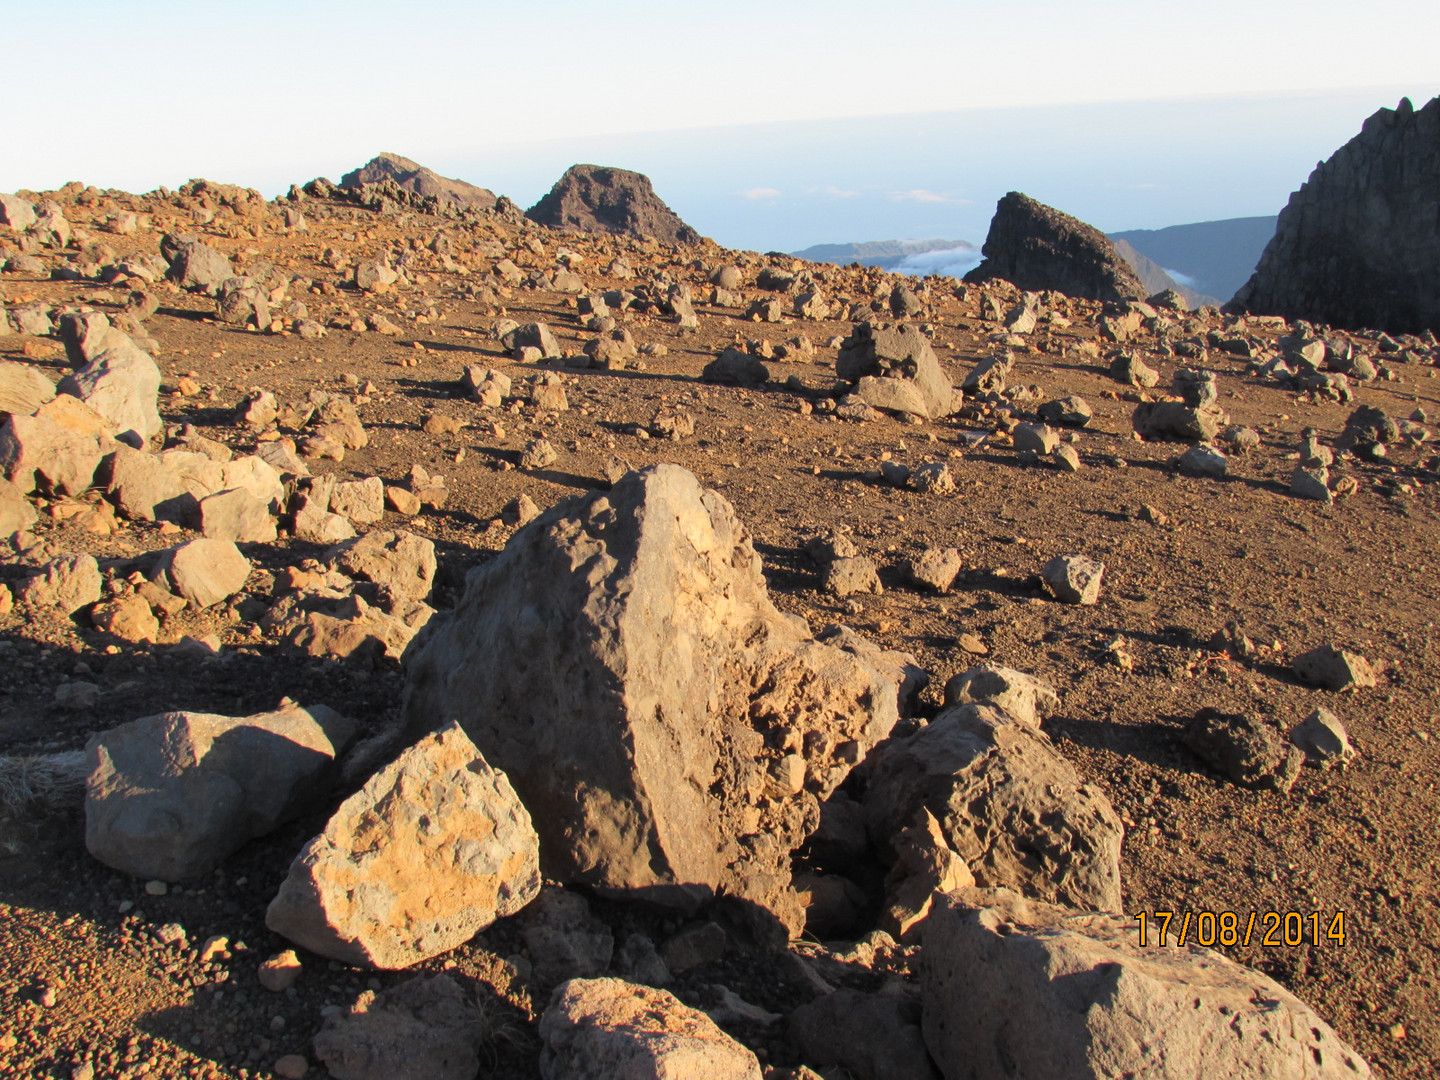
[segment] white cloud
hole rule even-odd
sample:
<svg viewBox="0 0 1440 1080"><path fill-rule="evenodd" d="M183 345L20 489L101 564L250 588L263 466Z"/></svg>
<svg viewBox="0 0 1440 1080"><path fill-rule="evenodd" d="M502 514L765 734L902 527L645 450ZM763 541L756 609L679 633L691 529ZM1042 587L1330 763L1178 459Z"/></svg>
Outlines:
<svg viewBox="0 0 1440 1080"><path fill-rule="evenodd" d="M770 187L755 187L737 193L740 198L752 201L762 201L779 199L783 194L780 190Z"/></svg>
<svg viewBox="0 0 1440 1080"><path fill-rule="evenodd" d="M895 273L922 276L937 274L960 278L978 265L984 257L978 249L968 248L946 249L909 255L891 269Z"/></svg>
<svg viewBox="0 0 1440 1080"><path fill-rule="evenodd" d="M926 189L917 188L902 192L892 192L890 196L891 200L897 202L912 202L924 204L939 204L970 205L970 200L931 191Z"/></svg>

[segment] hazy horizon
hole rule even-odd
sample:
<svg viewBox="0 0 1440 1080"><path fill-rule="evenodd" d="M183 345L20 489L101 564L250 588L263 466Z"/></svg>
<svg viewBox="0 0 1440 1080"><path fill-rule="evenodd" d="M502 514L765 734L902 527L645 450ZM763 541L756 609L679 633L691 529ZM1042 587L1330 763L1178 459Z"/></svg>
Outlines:
<svg viewBox="0 0 1440 1080"><path fill-rule="evenodd" d="M0 160L0 191L55 188L70 180L141 192L199 177L253 187L271 197L321 174L337 178L386 150L533 205L571 163L623 166L650 175L661 197L699 231L730 247L793 250L824 242L941 237L982 243L996 199L1018 189L1109 232L1276 213L1317 164L1355 135L1365 117L1409 95L1418 107L1440 91L1432 44L1440 34L1440 6L1371 0L1362 19L1342 0L1210 0L1202 14L1162 6L1138 16L1125 0L1021 0L1004 7L961 0L902 0L881 13L863 0L744 0L676 5L654 0L612 0L602 15L582 0L536 0L524 6L490 0L412 0L401 16L380 0L252 0L241 19L227 6L166 0L73 0L59 9L29 4L7 13L7 74L13 86L41 88L10 109L12 135ZM154 103L144 114L105 106L94 88L150 69Z"/></svg>
<svg viewBox="0 0 1440 1080"><path fill-rule="evenodd" d="M527 207L534 204L570 165L581 162L633 169L650 177L659 196L700 233L736 249L797 251L817 244L939 238L983 244L996 200L1012 189L1024 192L1110 233L1277 213L1318 162L1332 155L1378 108L1394 108L1407 89L1399 86L1356 91L960 110L688 129L525 142L424 156L406 145L377 145L362 159L337 162L315 173L335 180L380 152L397 152L441 173L489 188ZM207 179L255 187L271 197L311 178L260 167L257 176L213 175ZM107 188L103 175L76 178ZM1410 91L1417 108L1429 98ZM164 181L174 188L189 176Z"/></svg>
<svg viewBox="0 0 1440 1080"><path fill-rule="evenodd" d="M508 195L523 207L535 203L571 163L620 166L648 174L661 198L692 226L730 248L795 251L817 244L940 238L983 243L997 199L1017 189L1109 232L1276 214L1317 164L1357 134L1365 118L1407 96L1401 87L1307 95L1133 102L940 112L569 139L461 153L424 165Z"/></svg>

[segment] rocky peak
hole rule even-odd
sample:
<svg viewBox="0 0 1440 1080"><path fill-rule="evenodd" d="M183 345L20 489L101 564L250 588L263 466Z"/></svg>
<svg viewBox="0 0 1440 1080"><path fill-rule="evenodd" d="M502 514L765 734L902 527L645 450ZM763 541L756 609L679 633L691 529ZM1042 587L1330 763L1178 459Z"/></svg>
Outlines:
<svg viewBox="0 0 1440 1080"><path fill-rule="evenodd" d="M1440 214L1440 192L1435 181L1440 172L1440 97L1417 112L1406 98L1394 109L1381 109L1364 122L1362 131L1317 167L1280 213L1275 232L1250 280L1236 294L1232 303L1239 309L1352 329L1372 328L1400 334L1440 329L1440 297L1433 285L1440 272L1440 235L1435 227Z"/></svg>
<svg viewBox="0 0 1440 1080"><path fill-rule="evenodd" d="M649 178L637 172L617 168L578 164L569 168L547 195L525 213L528 218L540 224L555 228L629 236L636 238L649 237L673 245L696 244L701 238L697 231L686 224L656 194Z"/></svg>
<svg viewBox="0 0 1440 1080"><path fill-rule="evenodd" d="M447 178L403 156L386 152L378 155L364 166L343 175L339 187L355 190L365 185L394 181L400 188L418 195L485 209L493 208L498 200L492 191L455 179Z"/></svg>
<svg viewBox="0 0 1440 1080"><path fill-rule="evenodd" d="M1002 278L1027 291L1055 290L1075 297L1107 301L1142 300L1148 295L1143 284L1117 252L1114 245L1103 233L1082 221L1018 192L1010 192L999 201L982 252L986 259L963 279L974 284Z"/></svg>

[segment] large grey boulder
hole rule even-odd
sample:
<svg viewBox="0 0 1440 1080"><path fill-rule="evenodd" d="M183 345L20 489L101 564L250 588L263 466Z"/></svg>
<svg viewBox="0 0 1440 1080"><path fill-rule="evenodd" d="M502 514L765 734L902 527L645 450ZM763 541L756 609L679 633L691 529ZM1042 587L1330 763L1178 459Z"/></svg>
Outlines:
<svg viewBox="0 0 1440 1080"><path fill-rule="evenodd" d="M200 538L186 543L162 553L154 578L198 608L211 607L240 592L249 576L252 567L232 541L224 539Z"/></svg>
<svg viewBox="0 0 1440 1080"><path fill-rule="evenodd" d="M60 395L42 406L33 416L10 415L0 427L0 473L27 494L40 489L53 494L77 495L90 487L104 458L114 450L116 445L104 418L78 398Z"/></svg>
<svg viewBox="0 0 1440 1080"><path fill-rule="evenodd" d="M563 501L515 534L499 557L472 571L456 608L433 619L407 654L406 721L420 732L458 719L490 762L505 770L537 823L546 877L688 907L723 892L767 906L797 933L802 916L789 882L789 856L818 821L818 805L897 721L903 667L892 655L818 642L800 620L780 614L768 597L758 555L729 502L677 465L658 465L628 475L609 490Z"/></svg>
<svg viewBox="0 0 1440 1080"><path fill-rule="evenodd" d="M276 711L240 718L176 711L139 719L92 737L87 746L86 846L97 859L134 877L177 881L204 876L246 842L267 833L301 812L326 792L335 758L353 738L354 724L328 708L287 705Z"/></svg>
<svg viewBox="0 0 1440 1080"><path fill-rule="evenodd" d="M1229 422L1229 414L1215 405L1193 406L1183 402L1147 402L1137 406L1132 417L1132 425L1136 433L1144 440L1175 441L1196 443L1213 441Z"/></svg>
<svg viewBox="0 0 1440 1080"><path fill-rule="evenodd" d="M195 237L173 237L167 234L162 240L161 248L169 262L167 276L184 289L216 295L227 280L235 276L229 257Z"/></svg>
<svg viewBox="0 0 1440 1080"><path fill-rule="evenodd" d="M1395 334L1440 330L1440 297L1434 285L1440 274L1440 238L1435 225L1440 202L1434 179L1440 172L1440 98L1435 98L1418 111L1404 98L1394 110L1382 108L1364 122L1361 132L1314 169L1278 216L1275 233L1261 256L1253 275L1231 301L1235 308L1352 329L1378 328Z"/></svg>
<svg viewBox="0 0 1440 1080"><path fill-rule="evenodd" d="M842 343L836 362L836 377L857 383L857 392L871 405L919 415L931 420L950 415L953 405L954 389L928 341L918 328L903 324L894 327L863 322L854 325L852 332Z"/></svg>
<svg viewBox="0 0 1440 1080"><path fill-rule="evenodd" d="M141 446L164 428L156 403L162 375L154 360L124 332L110 325L104 316L93 314L83 316L67 316L61 323L72 358L78 353L86 362L84 366L62 379L57 388L59 392L79 398L104 417L117 437Z"/></svg>
<svg viewBox="0 0 1440 1080"><path fill-rule="evenodd" d="M598 1080L603 1077L630 1080L761 1080L762 1072L755 1054L729 1036L706 1014L684 1004L668 991L609 978L571 980L557 987L538 1026L541 1040L540 1071L544 1080Z"/></svg>
<svg viewBox="0 0 1440 1080"><path fill-rule="evenodd" d="M15 533L29 528L37 519L36 511L19 487L6 480L0 479L0 539L8 538Z"/></svg>
<svg viewBox="0 0 1440 1080"><path fill-rule="evenodd" d="M539 893L538 841L528 814L502 772L491 768L459 726L454 724L419 741L378 772L339 807L320 834L303 847L267 911L266 926L297 944L345 963L389 969L403 968L461 945L497 919L516 913Z"/></svg>
<svg viewBox="0 0 1440 1080"><path fill-rule="evenodd" d="M9 361L0 361L0 415L15 414L28 417L56 395L52 380L39 370L26 364Z"/></svg>
<svg viewBox="0 0 1440 1080"><path fill-rule="evenodd" d="M35 611L53 610L71 616L81 609L100 600L103 589L104 581L95 558L89 554L58 556L41 566L37 573L22 579L14 584L15 598L23 606Z"/></svg>
<svg viewBox="0 0 1440 1080"><path fill-rule="evenodd" d="M34 204L28 200L9 194L0 194L0 223L9 227L16 232L21 232L36 224L37 218Z"/></svg>
<svg viewBox="0 0 1440 1080"><path fill-rule="evenodd" d="M1274 981L1204 947L1177 944L1175 930L1162 945L1153 923L1143 944L1135 918L1070 910L1025 900L1006 889L966 889L937 899L924 933L923 1028L927 1047L947 1079L1012 1080L1023 1078L1189 1080L1200 1077L1228 1080L1364 1080L1371 1069L1316 1013Z"/></svg>
<svg viewBox="0 0 1440 1080"><path fill-rule="evenodd" d="M876 846L890 858L894 839L926 809L937 819L947 844L968 865L979 885L1010 887L1026 895L1078 907L1120 911L1121 894L1119 859L1124 829L1104 792L1084 782L1070 763L1056 751L1046 735L990 703L971 703L948 708L912 737L887 743L871 757L871 775L864 802L867 826Z"/></svg>

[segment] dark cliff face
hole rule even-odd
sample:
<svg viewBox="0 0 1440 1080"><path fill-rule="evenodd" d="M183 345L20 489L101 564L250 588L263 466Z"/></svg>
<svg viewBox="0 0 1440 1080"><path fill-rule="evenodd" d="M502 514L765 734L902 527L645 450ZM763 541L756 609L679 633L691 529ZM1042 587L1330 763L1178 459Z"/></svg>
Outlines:
<svg viewBox="0 0 1440 1080"><path fill-rule="evenodd" d="M628 170L590 165L575 165L569 169L548 194L526 212L526 216L537 223L554 228L628 236L638 238L648 236L667 244L684 245L699 243L701 236L684 222L656 195L648 177Z"/></svg>
<svg viewBox="0 0 1440 1080"><path fill-rule="evenodd" d="M489 190L458 180L444 177L409 159L390 153L382 153L361 168L342 175L340 183L341 188L357 189L366 184L376 184L391 180L404 190L426 197L432 197L460 205L488 209L496 205L497 196Z"/></svg>
<svg viewBox="0 0 1440 1080"><path fill-rule="evenodd" d="M1076 297L1106 301L1143 300L1147 294L1144 286L1102 232L1081 221L1018 192L1010 192L999 201L982 251L986 260L964 277L966 282L977 283L1002 278L1027 291L1054 290Z"/></svg>
<svg viewBox="0 0 1440 1080"><path fill-rule="evenodd" d="M1279 215L1276 231L1250 280L1234 295L1233 307L1259 314L1273 314L1351 329L1376 329L1398 334L1440 330L1440 135L1440 97L1416 112L1407 98L1394 110L1381 109L1367 120L1359 134L1316 168Z"/></svg>

